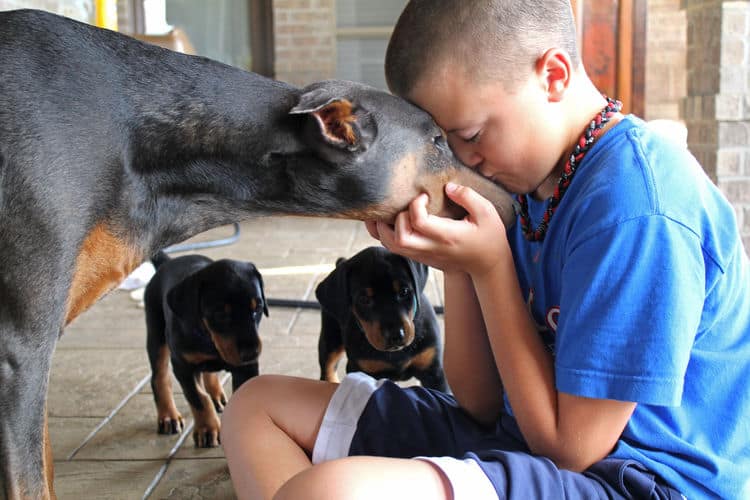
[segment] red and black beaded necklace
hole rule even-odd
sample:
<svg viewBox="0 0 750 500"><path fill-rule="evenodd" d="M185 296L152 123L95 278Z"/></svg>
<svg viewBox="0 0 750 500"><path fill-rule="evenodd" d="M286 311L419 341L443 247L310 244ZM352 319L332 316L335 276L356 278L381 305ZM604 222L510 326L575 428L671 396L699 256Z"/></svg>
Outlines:
<svg viewBox="0 0 750 500"><path fill-rule="evenodd" d="M550 221L567 189L570 184L580 162L591 147L607 122L621 109L622 105L620 101L604 96L608 104L594 117L578 141L566 164L553 194L548 201L548 206L539 225L536 229L532 229L529 213L527 195L523 194L517 195L520 208L520 220L523 233L526 239L532 241L543 241Z"/></svg>

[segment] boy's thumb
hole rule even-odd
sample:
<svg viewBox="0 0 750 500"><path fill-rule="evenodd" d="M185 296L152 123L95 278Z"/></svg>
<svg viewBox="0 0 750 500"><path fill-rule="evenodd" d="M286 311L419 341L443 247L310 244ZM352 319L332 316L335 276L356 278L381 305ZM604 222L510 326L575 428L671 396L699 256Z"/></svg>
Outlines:
<svg viewBox="0 0 750 500"><path fill-rule="evenodd" d="M448 182L445 187L445 191L448 198L466 210L470 214L475 217L484 212L483 202L484 198L478 193L470 187L457 184L453 182Z"/></svg>
<svg viewBox="0 0 750 500"><path fill-rule="evenodd" d="M453 182L448 182L445 187L445 191L449 198L465 208L467 208L463 205L462 201L466 200L467 201L470 199L472 191L471 189L465 186L457 184Z"/></svg>

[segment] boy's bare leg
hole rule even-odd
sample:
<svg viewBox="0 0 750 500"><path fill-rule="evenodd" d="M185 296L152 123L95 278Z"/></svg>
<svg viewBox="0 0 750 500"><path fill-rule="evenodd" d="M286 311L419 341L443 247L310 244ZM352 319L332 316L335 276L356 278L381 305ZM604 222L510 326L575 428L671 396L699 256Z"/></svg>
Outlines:
<svg viewBox="0 0 750 500"><path fill-rule="evenodd" d="M228 463L235 492L239 499L270 499L288 479L311 466L310 455L329 401L338 385L315 380L274 375L266 375L253 378L244 383L230 399L222 418L221 440Z"/></svg>
<svg viewBox="0 0 750 500"><path fill-rule="evenodd" d="M437 500L449 500L453 498L452 489L448 480L438 467L427 461L412 459L403 459L366 456L353 456L318 464L303 471L282 486L274 500L354 500L413 500L417 498L425 498Z"/></svg>

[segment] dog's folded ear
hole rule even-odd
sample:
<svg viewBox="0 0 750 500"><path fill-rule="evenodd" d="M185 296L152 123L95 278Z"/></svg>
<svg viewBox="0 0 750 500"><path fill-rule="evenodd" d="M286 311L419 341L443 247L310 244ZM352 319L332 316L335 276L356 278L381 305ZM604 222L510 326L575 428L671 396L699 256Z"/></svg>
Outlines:
<svg viewBox="0 0 750 500"><path fill-rule="evenodd" d="M345 321L350 313L351 302L349 293L348 278L349 267L346 259L340 258L336 260L336 268L323 280L317 286L315 292L316 297L323 311L331 315L341 322Z"/></svg>
<svg viewBox="0 0 750 500"><path fill-rule="evenodd" d="M269 312L265 295L264 285L261 273L259 271L256 266L251 264L251 274L257 279L260 289L261 294L261 298L263 302L263 311L265 316L267 317L269 316Z"/></svg>
<svg viewBox="0 0 750 500"><path fill-rule="evenodd" d="M293 115L306 114L313 118L316 125L313 129L312 139L339 150L350 151L361 151L367 148L374 137L376 130L375 124L367 112L356 108L350 99L339 95L332 95L330 89L319 87L303 93L297 105L288 112Z"/></svg>
<svg viewBox="0 0 750 500"><path fill-rule="evenodd" d="M404 258L406 261L413 280L417 309L421 308L420 297L425 287L428 278L429 268L427 265L408 258Z"/></svg>

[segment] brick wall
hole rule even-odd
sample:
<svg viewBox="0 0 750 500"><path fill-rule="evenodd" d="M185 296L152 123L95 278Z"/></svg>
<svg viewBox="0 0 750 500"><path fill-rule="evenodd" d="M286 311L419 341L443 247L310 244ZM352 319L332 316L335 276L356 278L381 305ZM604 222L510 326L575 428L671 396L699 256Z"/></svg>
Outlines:
<svg viewBox="0 0 750 500"><path fill-rule="evenodd" d="M680 104L686 93L686 12L680 8L682 0L648 0L645 86L645 95L644 118L650 120L657 119L680 120Z"/></svg>
<svg viewBox="0 0 750 500"><path fill-rule="evenodd" d="M273 7L275 46L275 77L280 80L302 86L317 80L332 78L335 73L336 56L335 17L335 0L273 0Z"/></svg>
<svg viewBox="0 0 750 500"><path fill-rule="evenodd" d="M688 128L689 147L736 209L746 249L750 251L750 1L683 0L688 22L687 41L687 95L683 103L683 115Z"/></svg>
<svg viewBox="0 0 750 500"><path fill-rule="evenodd" d="M21 8L34 8L53 12L85 22L92 22L94 14L94 7L93 0L0 0L0 10L9 10Z"/></svg>

